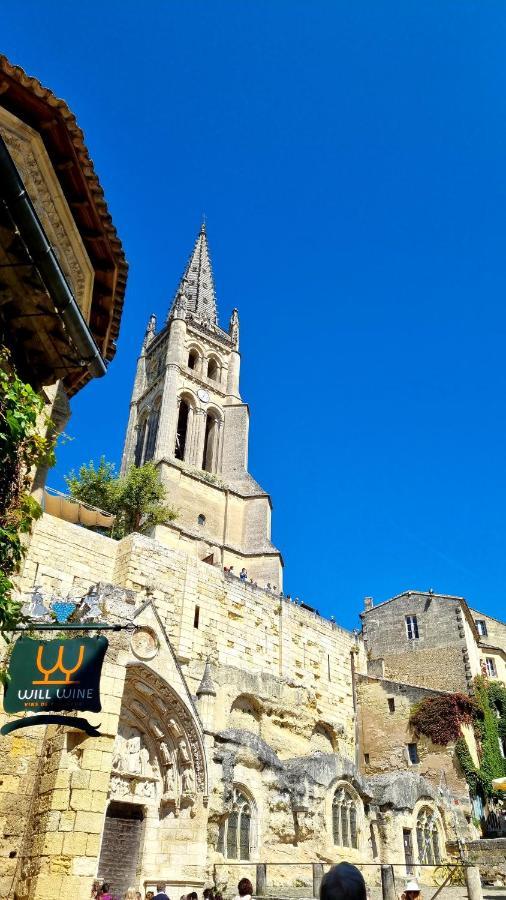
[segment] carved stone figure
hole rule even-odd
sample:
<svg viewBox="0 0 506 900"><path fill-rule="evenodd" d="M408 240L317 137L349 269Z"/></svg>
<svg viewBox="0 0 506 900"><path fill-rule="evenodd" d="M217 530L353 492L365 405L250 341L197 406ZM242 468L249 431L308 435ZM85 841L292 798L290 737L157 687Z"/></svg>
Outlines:
<svg viewBox="0 0 506 900"><path fill-rule="evenodd" d="M125 760L126 764L125 771L131 774L141 774L142 770L141 763L141 740L140 735L136 735L127 739L125 746Z"/></svg>
<svg viewBox="0 0 506 900"><path fill-rule="evenodd" d="M160 753L162 761L164 765L171 765L172 763L171 755L166 743L163 740L160 744Z"/></svg>
<svg viewBox="0 0 506 900"><path fill-rule="evenodd" d="M188 747L185 739L181 738L178 743L178 757L181 764L186 764L190 763L190 756L188 751Z"/></svg>
<svg viewBox="0 0 506 900"><path fill-rule="evenodd" d="M183 770L181 774L182 790L183 794L190 794L194 792L195 788L195 781L193 771L190 767Z"/></svg>
<svg viewBox="0 0 506 900"><path fill-rule="evenodd" d="M174 797L176 792L176 788L175 779L174 773L172 765L169 765L164 773L164 781L163 785L164 791L164 795L170 797Z"/></svg>

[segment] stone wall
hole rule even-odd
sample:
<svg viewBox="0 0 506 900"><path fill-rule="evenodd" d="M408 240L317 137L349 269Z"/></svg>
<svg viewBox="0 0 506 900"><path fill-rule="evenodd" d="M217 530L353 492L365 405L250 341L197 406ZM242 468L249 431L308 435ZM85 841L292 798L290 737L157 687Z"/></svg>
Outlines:
<svg viewBox="0 0 506 900"><path fill-rule="evenodd" d="M452 795L469 809L468 786L455 757L453 744L443 747L434 745L429 739L423 736L415 738L409 725L409 717L414 704L437 694L429 690L396 682L358 675L357 694L359 705L359 722L360 744L365 773L369 775L397 771L412 771L422 775L438 789L444 774L443 788L447 786ZM412 763L409 758L408 743L416 743L419 763Z"/></svg>
<svg viewBox="0 0 506 900"><path fill-rule="evenodd" d="M368 655L371 659L384 658L384 677L429 688L451 691L468 691L474 674L470 662L464 624L464 616L459 598L408 592L362 613L364 639ZM419 638L415 640L408 639L406 628L406 615L417 617Z"/></svg>
<svg viewBox="0 0 506 900"><path fill-rule="evenodd" d="M260 687L260 674L287 679L286 696L293 695L296 711L303 695L312 714L299 724L296 730L305 733L304 750L309 746L312 728L321 718L335 735L346 735L339 740L348 755L354 754L354 718L350 654L357 644L354 635L322 617L236 578L227 578L221 570L167 547L152 539L135 534L117 542L45 514L36 525L20 581L20 588L26 592L35 582L46 590L77 591L101 580L153 596L193 691L197 688L207 655L223 666L257 679ZM278 705L266 703L264 727L278 733L277 742L282 744L289 727L280 718L281 700ZM230 707L235 698L229 681L225 703ZM237 696L242 693L241 676L236 687Z"/></svg>

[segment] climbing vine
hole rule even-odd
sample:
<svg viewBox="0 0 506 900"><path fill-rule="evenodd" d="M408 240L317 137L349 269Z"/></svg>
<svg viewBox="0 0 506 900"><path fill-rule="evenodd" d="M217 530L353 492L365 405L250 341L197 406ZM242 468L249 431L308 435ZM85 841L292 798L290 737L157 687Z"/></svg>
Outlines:
<svg viewBox="0 0 506 900"><path fill-rule="evenodd" d="M41 507L30 494L31 474L36 466L53 464L54 458L54 438L51 431L51 422L44 413L44 401L31 387L19 378L13 368L8 351L0 347L0 634L5 637L22 619L20 603L12 597L13 585L11 578L18 570L25 552L23 536L29 533L33 523L41 514Z"/></svg>
<svg viewBox="0 0 506 900"><path fill-rule="evenodd" d="M455 751L457 759L473 794L480 792L487 797L493 795L492 779L506 775L506 759L502 756L499 738L506 738L506 688L501 682L491 682L484 676L478 676L474 682L474 699L458 693L429 698L416 705L411 711L410 724L416 735L424 735L430 738L433 743L444 746L455 740ZM472 758L466 741L461 732L461 727L465 724L472 724L478 746L480 762L477 767Z"/></svg>

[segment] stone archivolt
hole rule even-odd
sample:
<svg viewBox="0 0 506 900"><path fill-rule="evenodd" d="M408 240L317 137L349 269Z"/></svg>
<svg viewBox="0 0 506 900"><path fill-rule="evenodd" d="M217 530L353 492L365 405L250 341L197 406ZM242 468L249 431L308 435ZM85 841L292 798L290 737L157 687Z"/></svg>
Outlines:
<svg viewBox="0 0 506 900"><path fill-rule="evenodd" d="M191 715L178 695L155 673L142 664L128 667L118 733L114 750L110 787L111 798L171 807L177 815L181 806L194 806L197 794L204 794L206 789L206 773L202 743Z"/></svg>

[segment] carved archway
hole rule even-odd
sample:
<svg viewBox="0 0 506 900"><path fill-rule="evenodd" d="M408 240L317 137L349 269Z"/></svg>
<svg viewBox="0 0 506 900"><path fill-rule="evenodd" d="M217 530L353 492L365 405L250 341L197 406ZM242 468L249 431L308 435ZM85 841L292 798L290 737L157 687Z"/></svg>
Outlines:
<svg viewBox="0 0 506 900"><path fill-rule="evenodd" d="M142 663L128 666L123 696L118 733L115 744L110 783L110 799L114 800L151 806L171 807L177 816L180 809L194 806L198 794L207 795L207 779L205 755L202 740L194 717L177 693L158 675Z"/></svg>

